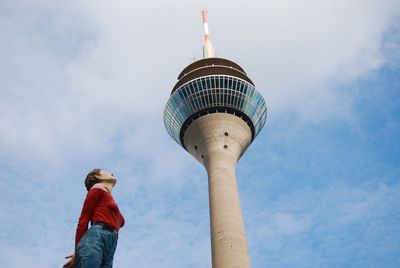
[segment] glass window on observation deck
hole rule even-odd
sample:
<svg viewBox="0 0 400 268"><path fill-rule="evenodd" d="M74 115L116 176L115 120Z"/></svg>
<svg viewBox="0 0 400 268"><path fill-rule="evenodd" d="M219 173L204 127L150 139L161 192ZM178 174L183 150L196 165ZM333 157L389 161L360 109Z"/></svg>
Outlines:
<svg viewBox="0 0 400 268"><path fill-rule="evenodd" d="M195 110L195 108L193 100L193 94L191 94L187 99L188 104L189 102L190 110L194 112Z"/></svg>
<svg viewBox="0 0 400 268"><path fill-rule="evenodd" d="M189 96L193 94L194 92L194 87L192 82L188 84Z"/></svg>
<svg viewBox="0 0 400 268"><path fill-rule="evenodd" d="M220 88L223 89L221 88L226 88L225 81L224 77L221 77L221 75L219 81L220 79Z"/></svg>
<svg viewBox="0 0 400 268"><path fill-rule="evenodd" d="M200 107L200 109L202 109L206 107L207 102L206 97L204 93L205 92L201 92L199 95Z"/></svg>
<svg viewBox="0 0 400 268"><path fill-rule="evenodd" d="M243 109L244 99L245 99L245 95L241 94L240 103L239 101L239 106L242 110Z"/></svg>
<svg viewBox="0 0 400 268"><path fill-rule="evenodd" d="M196 108L200 107L199 106L198 97L197 97L200 90L201 85L199 81L198 80L194 82L195 92L193 95L193 99L194 97L196 101Z"/></svg>
<svg viewBox="0 0 400 268"><path fill-rule="evenodd" d="M236 90L237 83L237 79L233 79L232 84L232 89Z"/></svg>
<svg viewBox="0 0 400 268"><path fill-rule="evenodd" d="M216 101L217 97L217 91L214 87L211 91L212 104L215 105L217 104L217 99Z"/></svg>
<svg viewBox="0 0 400 268"><path fill-rule="evenodd" d="M201 81L201 90L205 90L207 87L206 83L206 79L204 78L202 78Z"/></svg>
<svg viewBox="0 0 400 268"><path fill-rule="evenodd" d="M202 98L202 95L199 91L196 95L196 97L198 101L199 104L198 109L201 110L204 105Z"/></svg>
<svg viewBox="0 0 400 268"><path fill-rule="evenodd" d="M231 90L229 89L227 89L226 98L226 102L227 106L231 106Z"/></svg>
<svg viewBox="0 0 400 268"><path fill-rule="evenodd" d="M244 90L244 83L240 83L240 84L239 90L242 94Z"/></svg>
<svg viewBox="0 0 400 268"><path fill-rule="evenodd" d="M209 104L208 100L208 96L206 96L206 93L209 88L210 82L208 77L202 79L205 81L202 83L203 88L202 86L202 96L204 107L208 102Z"/></svg>
<svg viewBox="0 0 400 268"><path fill-rule="evenodd" d="M183 95L185 99L186 98L188 97L188 86L187 86L181 91L183 91Z"/></svg>
<svg viewBox="0 0 400 268"><path fill-rule="evenodd" d="M240 109L239 104L240 97L239 94L236 90L234 93L235 97L234 95L234 105L235 107L239 107Z"/></svg>
<svg viewBox="0 0 400 268"><path fill-rule="evenodd" d="M212 89L216 88L216 84L215 81L216 77L215 76L211 76L210 79L211 84L211 88L214 88Z"/></svg>
<svg viewBox="0 0 400 268"><path fill-rule="evenodd" d="M215 86L216 88L220 88L220 76L216 76L215 79Z"/></svg>
<svg viewBox="0 0 400 268"><path fill-rule="evenodd" d="M211 80L210 82L211 78L212 77L208 77L207 79L206 77L206 87L204 88L209 89L211 88Z"/></svg>
<svg viewBox="0 0 400 268"><path fill-rule="evenodd" d="M231 89L228 94L228 102L229 106L231 106L232 108L233 104L233 92Z"/></svg>

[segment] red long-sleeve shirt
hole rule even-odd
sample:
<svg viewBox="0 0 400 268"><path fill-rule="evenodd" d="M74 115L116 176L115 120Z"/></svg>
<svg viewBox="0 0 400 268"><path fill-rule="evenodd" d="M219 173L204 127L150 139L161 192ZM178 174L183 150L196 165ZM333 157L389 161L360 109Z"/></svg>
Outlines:
<svg viewBox="0 0 400 268"><path fill-rule="evenodd" d="M101 186L95 185L88 192L85 200L83 206L81 214L79 220L76 232L75 247L77 246L81 238L87 230L89 221L94 222L104 222L112 226L117 231L123 226L125 222L124 218L120 212L119 209L112 196L105 188Z"/></svg>

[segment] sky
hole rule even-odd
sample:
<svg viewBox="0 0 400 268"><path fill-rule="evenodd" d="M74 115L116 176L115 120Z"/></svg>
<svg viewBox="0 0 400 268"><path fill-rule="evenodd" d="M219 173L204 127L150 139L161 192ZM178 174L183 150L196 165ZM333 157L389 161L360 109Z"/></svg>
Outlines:
<svg viewBox="0 0 400 268"><path fill-rule="evenodd" d="M163 125L163 110L180 71L194 60L202 57L203 32L200 12L204 8L208 9L211 38L217 55L234 61L243 67L267 102L268 114L266 125L237 164L237 177L252 267L400 267L400 24L400 2L395 0L345 0L195 1L77 0L65 1L43 0L0 0L0 181L3 191L0 197L0 267L60 267L64 262L64 256L73 252L76 226L86 191L83 182L87 173L95 167L113 172L118 179L113 195L126 219L126 224L121 230L113 267L211 267L207 179L205 169L169 137Z"/></svg>

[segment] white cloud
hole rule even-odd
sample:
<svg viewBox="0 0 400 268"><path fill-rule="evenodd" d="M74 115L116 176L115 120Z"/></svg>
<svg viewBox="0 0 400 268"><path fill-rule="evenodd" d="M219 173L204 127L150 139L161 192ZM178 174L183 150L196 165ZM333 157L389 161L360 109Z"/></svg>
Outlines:
<svg viewBox="0 0 400 268"><path fill-rule="evenodd" d="M9 14L2 17L3 35L6 41L1 46L3 87L2 92L1 146L17 155L26 154L34 158L57 159L58 154L67 150L69 155L76 152L70 148L79 148L79 153L86 156L96 149L106 153L109 149L109 141L117 134L115 129L122 129L146 117L161 121L163 108L178 73L192 55L198 55L201 50L201 23L198 12L201 7L197 4L184 11L178 7L189 5L180 1L164 3L152 2L145 5L134 2L122 1L115 3L104 1L90 1L62 3L43 1L38 5L28 2L17 2L10 4ZM386 61L381 47L383 35L390 25L391 20L400 10L396 1L361 1L343 2L333 1L323 2L307 1L299 2L283 1L261 4L255 1L247 4L233 3L228 5L205 2L210 10L210 24L215 45L222 56L226 56L242 63L263 93L270 107L270 115L276 116L281 112L294 111L306 120L340 116L348 117L351 112L350 93L338 94L332 87L332 82L341 83L357 78L370 71L379 68ZM223 16L226 12L240 19L228 20ZM147 125L147 133L157 130Z"/></svg>
<svg viewBox="0 0 400 268"><path fill-rule="evenodd" d="M307 230L311 225L311 221L309 217L303 217L286 213L279 212L275 214L274 213L273 217L277 230L282 233L288 235L295 235L302 232Z"/></svg>

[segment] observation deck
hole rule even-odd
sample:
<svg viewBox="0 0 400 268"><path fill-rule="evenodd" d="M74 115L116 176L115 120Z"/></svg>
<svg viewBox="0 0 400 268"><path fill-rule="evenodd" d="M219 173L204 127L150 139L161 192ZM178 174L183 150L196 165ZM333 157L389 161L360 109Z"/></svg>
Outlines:
<svg viewBox="0 0 400 268"><path fill-rule="evenodd" d="M244 71L238 64L226 59L213 57L199 60L189 65L179 74L177 82L172 90L171 95L165 107L164 114L164 124L170 136L179 144L185 148L183 140L185 132L192 122L202 116L213 113L228 113L241 118L247 123L251 130L252 134L252 140L255 138L264 125L267 117L267 109L265 101L261 94L257 91L254 84Z"/></svg>

